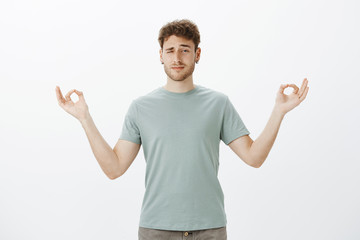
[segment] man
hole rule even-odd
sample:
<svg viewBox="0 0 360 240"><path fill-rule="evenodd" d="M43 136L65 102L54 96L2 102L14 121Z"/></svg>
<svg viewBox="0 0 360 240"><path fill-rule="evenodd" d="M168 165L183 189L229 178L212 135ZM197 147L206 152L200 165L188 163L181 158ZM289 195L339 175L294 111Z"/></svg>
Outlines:
<svg viewBox="0 0 360 240"><path fill-rule="evenodd" d="M158 41L160 45L160 60L168 77L166 84L132 101L125 117L120 138L112 150L97 129L90 115L82 92L74 89L68 92L64 99L58 86L56 88L57 99L61 107L80 121L88 137L92 150L104 173L111 179L116 179L125 173L137 155L142 143L146 161L145 192L140 219L138 236L140 240L197 239L213 239L222 240L227 239L226 225L227 221L224 209L224 196L217 177L219 164L219 144L221 140L227 145L248 165L259 169L267 157L277 135L282 119L286 113L301 103L305 98L309 88L305 78L300 89L294 84L285 84L280 86L273 111L263 132L254 142L250 137L249 132L227 95L193 83L193 71L200 58L200 36L197 26L189 20L176 20L165 25L160 29ZM79 102L72 103L70 96L74 91L79 97ZM292 95L285 95L283 90L288 87L294 88Z"/></svg>

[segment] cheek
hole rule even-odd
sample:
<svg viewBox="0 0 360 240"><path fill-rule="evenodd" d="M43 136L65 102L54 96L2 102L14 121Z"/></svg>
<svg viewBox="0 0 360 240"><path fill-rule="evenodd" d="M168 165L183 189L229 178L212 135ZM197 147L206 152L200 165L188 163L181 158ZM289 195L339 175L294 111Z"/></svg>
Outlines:
<svg viewBox="0 0 360 240"><path fill-rule="evenodd" d="M171 57L167 55L163 55L163 59L166 63L167 62L171 61Z"/></svg>
<svg viewBox="0 0 360 240"><path fill-rule="evenodd" d="M187 54L189 55L184 55L182 56L182 60L188 62L194 61L195 57L195 55L193 55Z"/></svg>

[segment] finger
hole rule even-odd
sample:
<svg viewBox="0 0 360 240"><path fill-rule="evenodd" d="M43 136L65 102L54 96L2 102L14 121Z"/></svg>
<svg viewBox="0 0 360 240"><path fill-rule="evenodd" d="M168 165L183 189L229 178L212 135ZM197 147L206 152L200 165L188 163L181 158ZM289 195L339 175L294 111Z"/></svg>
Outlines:
<svg viewBox="0 0 360 240"><path fill-rule="evenodd" d="M71 97L70 99L71 94L76 90L74 89L71 90L67 93L65 97L67 101L71 101L72 103Z"/></svg>
<svg viewBox="0 0 360 240"><path fill-rule="evenodd" d="M310 87L306 87L305 92L304 90L304 94L302 94L301 98L300 96L300 101L303 101L305 98L308 92L309 88Z"/></svg>
<svg viewBox="0 0 360 240"><path fill-rule="evenodd" d="M79 99L83 99L84 101L84 96L82 91L75 90L75 93L78 95Z"/></svg>
<svg viewBox="0 0 360 240"><path fill-rule="evenodd" d="M56 90L57 99L60 105L61 104L65 103L65 100L62 94L59 86L56 86L55 92Z"/></svg>
<svg viewBox="0 0 360 240"><path fill-rule="evenodd" d="M297 94L299 90L299 88L294 84L289 84L290 87L294 88L293 93Z"/></svg>
<svg viewBox="0 0 360 240"><path fill-rule="evenodd" d="M279 93L283 94L284 93L284 89L288 87L290 85L288 84L281 84L281 85L278 92Z"/></svg>
<svg viewBox="0 0 360 240"><path fill-rule="evenodd" d="M307 85L308 82L306 78L303 80L303 82L301 88L298 94L299 96L300 99L306 89Z"/></svg>

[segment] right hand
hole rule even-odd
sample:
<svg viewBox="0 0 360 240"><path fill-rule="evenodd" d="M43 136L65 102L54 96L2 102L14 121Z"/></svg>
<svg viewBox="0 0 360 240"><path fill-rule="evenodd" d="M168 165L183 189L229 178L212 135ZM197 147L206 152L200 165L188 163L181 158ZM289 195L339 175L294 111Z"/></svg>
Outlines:
<svg viewBox="0 0 360 240"><path fill-rule="evenodd" d="M86 118L90 116L87 104L86 104L83 93L82 92L75 89L73 89L66 94L65 99L62 94L59 86L56 86L56 89L55 89L57 97L58 103L64 110L76 118L81 121L85 120ZM79 99L76 103L73 102L70 97L73 92L74 94L74 92L78 95Z"/></svg>

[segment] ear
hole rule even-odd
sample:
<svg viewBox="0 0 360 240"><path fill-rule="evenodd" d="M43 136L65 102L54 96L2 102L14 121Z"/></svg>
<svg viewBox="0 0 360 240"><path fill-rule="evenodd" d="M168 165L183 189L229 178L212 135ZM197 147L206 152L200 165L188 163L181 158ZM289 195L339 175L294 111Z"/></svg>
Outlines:
<svg viewBox="0 0 360 240"><path fill-rule="evenodd" d="M161 63L163 63L162 50L161 48L159 51L160 59Z"/></svg>
<svg viewBox="0 0 360 240"><path fill-rule="evenodd" d="M200 59L201 52L201 48L199 46L196 51L195 63L196 61L197 63Z"/></svg>

